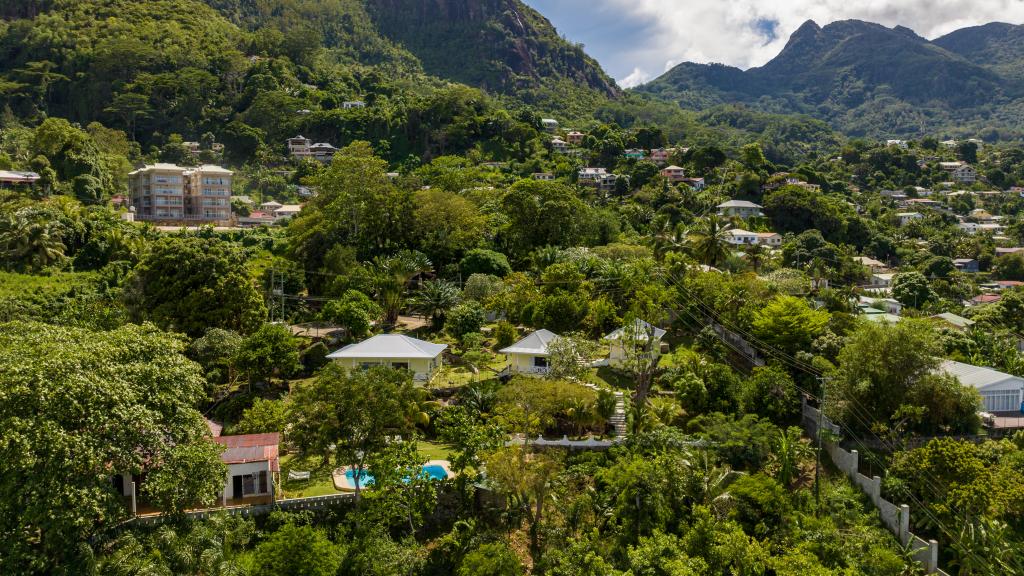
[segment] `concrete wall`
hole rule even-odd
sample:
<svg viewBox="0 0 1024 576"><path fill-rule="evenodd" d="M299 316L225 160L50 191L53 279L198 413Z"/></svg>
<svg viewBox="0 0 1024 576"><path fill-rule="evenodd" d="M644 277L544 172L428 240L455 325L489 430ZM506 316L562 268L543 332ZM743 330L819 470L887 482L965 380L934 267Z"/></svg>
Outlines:
<svg viewBox="0 0 1024 576"><path fill-rule="evenodd" d="M509 363L509 368L512 373L532 374L547 374L547 368L536 368L534 365L534 355L513 353L507 355Z"/></svg>
<svg viewBox="0 0 1024 576"><path fill-rule="evenodd" d="M335 359L339 364L349 370L354 370L359 369L363 363L369 363L386 366L392 366L396 363L407 363L416 380L429 380L434 376L441 365L441 357L440 355L432 359L426 359L418 358L412 359L390 358L343 358Z"/></svg>
<svg viewBox="0 0 1024 576"><path fill-rule="evenodd" d="M857 450L848 451L834 443L824 441L823 445L836 467L867 495L878 511L883 524L897 537L902 545L909 545L914 552L914 558L922 564L928 574L946 574L938 568L938 543L933 540L926 541L909 532L910 520L910 508L905 505L896 505L882 498L880 486L881 480L880 476L867 477L859 472L859 454ZM802 408L802 419L805 431L813 438L817 436L817 425L820 415L818 409L811 406L804 400ZM826 417L821 417L822 427L835 433L837 426Z"/></svg>

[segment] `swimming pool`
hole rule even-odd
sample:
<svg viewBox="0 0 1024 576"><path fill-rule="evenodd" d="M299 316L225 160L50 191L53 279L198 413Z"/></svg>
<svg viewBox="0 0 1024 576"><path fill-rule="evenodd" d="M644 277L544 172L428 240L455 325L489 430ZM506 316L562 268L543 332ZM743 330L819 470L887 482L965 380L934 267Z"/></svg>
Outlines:
<svg viewBox="0 0 1024 576"><path fill-rule="evenodd" d="M427 464L421 468L421 474L433 480L444 480L449 478L449 473L445 465L439 464ZM351 469L345 469L343 476L343 482L347 485L347 489L355 489L355 472ZM373 476L364 470L359 476L359 482L361 487L371 486L374 482Z"/></svg>

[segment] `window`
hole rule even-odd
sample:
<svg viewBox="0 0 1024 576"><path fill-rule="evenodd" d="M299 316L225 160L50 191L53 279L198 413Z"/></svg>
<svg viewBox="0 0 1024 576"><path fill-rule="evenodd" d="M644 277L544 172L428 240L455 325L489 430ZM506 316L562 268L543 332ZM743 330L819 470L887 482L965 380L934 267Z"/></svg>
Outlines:
<svg viewBox="0 0 1024 576"><path fill-rule="evenodd" d="M407 362L393 362L391 365L393 369L400 370L409 370L409 363Z"/></svg>
<svg viewBox="0 0 1024 576"><path fill-rule="evenodd" d="M233 480L235 498L265 494L269 492L268 479L267 471L263 470L255 473L240 475L235 476Z"/></svg>
<svg viewBox="0 0 1024 576"><path fill-rule="evenodd" d="M539 357L534 357L534 367L541 368L548 368L548 358L544 357Z"/></svg>

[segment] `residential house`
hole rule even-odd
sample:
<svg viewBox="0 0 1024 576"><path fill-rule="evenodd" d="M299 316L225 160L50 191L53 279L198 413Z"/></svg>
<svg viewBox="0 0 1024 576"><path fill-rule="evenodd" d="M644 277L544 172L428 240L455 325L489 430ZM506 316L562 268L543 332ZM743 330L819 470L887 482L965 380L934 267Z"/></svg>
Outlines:
<svg viewBox="0 0 1024 576"><path fill-rule="evenodd" d="M780 234L769 232L763 233L746 231L742 229L731 229L726 232L729 237L727 241L731 244L738 246L759 244L770 247L777 247L781 246L782 238Z"/></svg>
<svg viewBox="0 0 1024 576"><path fill-rule="evenodd" d="M969 306L975 306L995 303L1001 300L1001 294L994 294L988 293L986 294L982 294L972 297L966 304Z"/></svg>
<svg viewBox="0 0 1024 576"><path fill-rule="evenodd" d="M578 183L581 185L596 187L603 192L609 192L614 191L618 176L607 172L605 168L586 167L579 170L578 175Z"/></svg>
<svg viewBox="0 0 1024 576"><path fill-rule="evenodd" d="M288 139L287 144L290 156L301 158L310 156L310 148L312 144L311 140L299 134L298 136Z"/></svg>
<svg viewBox="0 0 1024 576"><path fill-rule="evenodd" d="M622 327L605 336L604 340L609 341L609 365L616 367L624 366L631 358L637 358L640 354L648 360L655 360L661 355L661 342L667 331L656 327L643 320L638 319L631 325Z"/></svg>
<svg viewBox="0 0 1024 576"><path fill-rule="evenodd" d="M309 148L309 156L318 161L325 164L331 162L339 149L328 143L314 143Z"/></svg>
<svg viewBox="0 0 1024 576"><path fill-rule="evenodd" d="M585 137L584 133L577 131L569 131L566 136L566 140L570 145L577 146L581 145Z"/></svg>
<svg viewBox="0 0 1024 576"><path fill-rule="evenodd" d="M545 329L541 329L531 333L512 345L499 351L507 357L508 364L505 371L510 374L544 375L548 373L550 369L548 346L551 342L559 336Z"/></svg>
<svg viewBox="0 0 1024 576"><path fill-rule="evenodd" d="M684 184L696 191L704 190L706 186L704 178L699 178L689 177L687 178L683 178L680 183Z"/></svg>
<svg viewBox="0 0 1024 576"><path fill-rule="evenodd" d="M273 200L262 203L259 207L260 211L272 213L283 206L283 205Z"/></svg>
<svg viewBox="0 0 1024 576"><path fill-rule="evenodd" d="M863 319L873 322L892 324L897 323L903 319L899 316L870 307L859 307L859 311Z"/></svg>
<svg viewBox="0 0 1024 576"><path fill-rule="evenodd" d="M971 320L950 312L945 312L929 317L932 319L942 322L951 327L961 331L971 328L975 323L975 321Z"/></svg>
<svg viewBox="0 0 1024 576"><path fill-rule="evenodd" d="M266 433L230 436L220 436L212 439L226 448L221 454L221 460L228 468L227 480L222 495L224 505L232 504L241 505L251 503L250 499L264 500L268 498L273 499L274 495L275 478L280 472L279 451L280 435L276 433Z"/></svg>
<svg viewBox="0 0 1024 576"><path fill-rule="evenodd" d="M924 217L921 213L917 212L901 212L896 214L899 224L901 227L906 225L913 221L923 219Z"/></svg>
<svg viewBox="0 0 1024 576"><path fill-rule="evenodd" d="M957 144L959 143L955 140L950 140L940 141L940 145L948 149L956 148Z"/></svg>
<svg viewBox="0 0 1024 576"><path fill-rule="evenodd" d="M1024 247L995 247L995 256L998 257L1021 252L1024 252Z"/></svg>
<svg viewBox="0 0 1024 576"><path fill-rule="evenodd" d="M975 366L946 359L939 368L945 373L956 377L962 385L976 389L982 397L982 411L995 413L1006 412L1020 413L1022 409L1022 400L1024 400L1024 378L1005 373L989 368Z"/></svg>
<svg viewBox="0 0 1024 576"><path fill-rule="evenodd" d="M874 287L887 288L891 286L895 273L874 273L871 277L872 286Z"/></svg>
<svg viewBox="0 0 1024 576"><path fill-rule="evenodd" d="M979 224L975 222L970 222L962 221L958 223L958 228L964 232L968 234L976 234L979 229Z"/></svg>
<svg viewBox="0 0 1024 576"><path fill-rule="evenodd" d="M350 109L356 109L365 108L367 104L363 101L358 100L354 101L346 101L342 103L342 108L347 110Z"/></svg>
<svg viewBox="0 0 1024 576"><path fill-rule="evenodd" d="M967 273L975 273L979 272L979 263L977 260L968 258L958 258L953 260L953 263L957 270Z"/></svg>
<svg viewBox="0 0 1024 576"><path fill-rule="evenodd" d="M682 182L685 178L685 170L678 166L673 165L665 168L660 171L660 174L670 182L675 183Z"/></svg>
<svg viewBox="0 0 1024 576"><path fill-rule="evenodd" d="M743 200L730 200L717 206L719 215L731 217L750 218L763 216L762 206L752 202Z"/></svg>
<svg viewBox="0 0 1024 576"><path fill-rule="evenodd" d="M557 120L549 118L541 119L541 125L544 130L551 132L558 130L559 124Z"/></svg>
<svg viewBox="0 0 1024 576"><path fill-rule="evenodd" d="M350 370L365 369L375 366L383 366L411 371L416 381L429 381L434 377L442 365L442 353L449 347L445 344L435 344L400 334L380 334L360 342L348 345L328 355L327 358Z"/></svg>
<svg viewBox="0 0 1024 576"><path fill-rule="evenodd" d="M624 157L628 159L632 159L639 160L644 158L645 154L644 150L640 149L626 149L624 152Z"/></svg>
<svg viewBox="0 0 1024 576"><path fill-rule="evenodd" d="M868 296L860 296L858 300L858 307L867 307L874 308L893 315L901 315L903 305L897 300L888 297L872 298Z"/></svg>
<svg viewBox="0 0 1024 576"><path fill-rule="evenodd" d="M273 211L273 215L276 220L281 220L290 218L300 213L303 207L302 205L282 205L282 206Z"/></svg>
<svg viewBox="0 0 1024 576"><path fill-rule="evenodd" d="M561 154L565 154L569 150L569 146L567 142L561 139L556 137L551 140L550 142L553 152Z"/></svg>
<svg viewBox="0 0 1024 576"><path fill-rule="evenodd" d="M908 149L908 144L905 140L891 139L886 141L886 146L893 146L897 147L901 149Z"/></svg>
<svg viewBox="0 0 1024 576"><path fill-rule="evenodd" d="M868 268L870 272L884 272L889 270L883 262L864 256L858 256L853 258L854 261Z"/></svg>
<svg viewBox="0 0 1024 576"><path fill-rule="evenodd" d="M219 166L207 165L196 167L183 167L172 164L160 163L141 167L129 173L129 192L139 220L194 221L227 221L230 217L230 200L233 172Z"/></svg>
<svg viewBox="0 0 1024 576"><path fill-rule="evenodd" d="M555 179L555 175L551 173L533 173L531 176L532 179L542 181L552 181Z"/></svg>
<svg viewBox="0 0 1024 576"><path fill-rule="evenodd" d="M201 144L199 142L189 141L187 142L183 142L182 145L185 148L192 154L198 154L201 148Z"/></svg>
<svg viewBox="0 0 1024 576"><path fill-rule="evenodd" d="M33 187L41 178L39 174L34 172L18 171L0 170L0 188L27 187Z"/></svg>
<svg viewBox="0 0 1024 576"><path fill-rule="evenodd" d="M669 162L670 156L674 153L675 149L659 148L650 150L649 156L650 160L658 164L666 164Z"/></svg>
<svg viewBox="0 0 1024 576"><path fill-rule="evenodd" d="M975 169L965 162L959 161L955 162L940 162L938 166L949 173L954 181L963 184L967 184L974 183L977 179L977 173Z"/></svg>

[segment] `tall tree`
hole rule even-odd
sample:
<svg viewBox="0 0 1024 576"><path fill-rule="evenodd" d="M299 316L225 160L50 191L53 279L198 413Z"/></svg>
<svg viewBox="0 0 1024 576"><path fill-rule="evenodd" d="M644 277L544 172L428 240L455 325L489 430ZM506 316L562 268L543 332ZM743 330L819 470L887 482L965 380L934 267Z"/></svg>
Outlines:
<svg viewBox="0 0 1024 576"><path fill-rule="evenodd" d="M716 215L709 215L700 221L692 232L688 235L687 242L692 254L700 263L710 266L718 266L727 259L731 252L729 230L733 227L727 221Z"/></svg>

